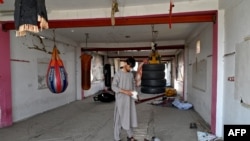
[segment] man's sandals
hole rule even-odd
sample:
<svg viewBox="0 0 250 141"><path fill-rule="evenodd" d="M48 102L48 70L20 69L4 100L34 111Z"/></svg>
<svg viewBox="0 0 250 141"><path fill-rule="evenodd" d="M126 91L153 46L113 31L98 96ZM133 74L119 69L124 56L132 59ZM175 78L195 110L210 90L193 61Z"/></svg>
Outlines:
<svg viewBox="0 0 250 141"><path fill-rule="evenodd" d="M128 138L130 137L127 137L127 141L138 141L132 137Z"/></svg>

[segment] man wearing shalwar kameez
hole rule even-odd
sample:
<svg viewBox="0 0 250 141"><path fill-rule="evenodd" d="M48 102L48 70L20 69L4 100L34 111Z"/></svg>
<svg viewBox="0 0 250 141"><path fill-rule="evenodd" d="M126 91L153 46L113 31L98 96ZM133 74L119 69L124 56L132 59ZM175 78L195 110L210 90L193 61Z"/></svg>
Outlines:
<svg viewBox="0 0 250 141"><path fill-rule="evenodd" d="M127 59L125 64L122 69L119 70L114 76L112 83L112 90L116 93L116 97L114 115L114 139L118 141L120 140L120 133L122 128L127 131L128 138L127 136L128 141L134 141L132 128L136 127L138 126L137 119L137 115L136 111L135 102L133 98L130 96L134 95L132 93L135 89L135 83L133 74L131 71L134 66L135 66L135 62L134 58L131 57Z"/></svg>

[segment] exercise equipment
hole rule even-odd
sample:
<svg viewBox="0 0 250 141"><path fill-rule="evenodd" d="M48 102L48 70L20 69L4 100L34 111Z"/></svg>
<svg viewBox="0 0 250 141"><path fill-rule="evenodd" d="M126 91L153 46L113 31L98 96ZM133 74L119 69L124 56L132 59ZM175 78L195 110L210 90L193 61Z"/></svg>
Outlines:
<svg viewBox="0 0 250 141"><path fill-rule="evenodd" d="M109 88L111 87L111 65L109 64L105 64L104 67L104 72L105 86Z"/></svg>
<svg viewBox="0 0 250 141"><path fill-rule="evenodd" d="M157 45L156 43L152 43L151 49L151 53L149 57L149 64L161 64L161 56L156 49Z"/></svg>
<svg viewBox="0 0 250 141"><path fill-rule="evenodd" d="M115 101L115 95L113 91L100 91L100 93L93 97L94 101L109 102Z"/></svg>
<svg viewBox="0 0 250 141"><path fill-rule="evenodd" d="M46 77L47 81L47 85L49 89L52 93L61 93L65 91L68 85L68 82L67 73L64 67L62 60L61 61L60 57L58 53L58 50L56 46L54 46L50 63L49 64Z"/></svg>
<svg viewBox="0 0 250 141"><path fill-rule="evenodd" d="M85 90L89 90L91 86L91 72L90 74L91 66L91 62L92 56L88 54L85 54L85 53L81 55L81 70L82 80L81 78L82 85L82 89Z"/></svg>

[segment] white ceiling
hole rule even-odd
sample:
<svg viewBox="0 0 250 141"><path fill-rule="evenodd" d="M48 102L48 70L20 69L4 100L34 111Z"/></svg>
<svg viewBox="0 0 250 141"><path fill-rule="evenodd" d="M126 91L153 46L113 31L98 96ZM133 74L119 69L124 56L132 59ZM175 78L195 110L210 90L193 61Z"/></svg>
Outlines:
<svg viewBox="0 0 250 141"><path fill-rule="evenodd" d="M132 26L118 26L98 27L64 28L62 29L58 28L54 31L57 33L67 37L79 43L80 44L84 44L86 36L85 35L87 32L89 35L88 43L105 43L103 44L111 43L124 43L147 42L152 42L152 25L134 25ZM200 26L205 23L181 23L179 24L173 24L171 30L168 26L168 24L160 24L154 25L154 30L158 31L158 35L155 41L178 41L182 40L185 41L189 37L193 30L194 30ZM51 11L62 10L87 9L111 8L112 0L69 0L71 1L65 0L46 0L46 6L48 13L48 18ZM171 0L117 0L120 7L139 6L157 4L165 4ZM0 23L1 21L1 17L9 11L14 11L14 4L15 0L4 0L4 4L0 4ZM205 0L173 0L174 4L181 2L188 2L192 3L200 1L207 1ZM166 5L166 8L169 8L169 5ZM169 52L173 53L173 49ZM72 19L70 16L68 19Z"/></svg>
<svg viewBox="0 0 250 141"><path fill-rule="evenodd" d="M112 0L45 0L46 4L46 7L48 11L55 10L65 10L84 9L89 9L104 8L108 8L111 6L112 2ZM117 0L118 4L119 2L119 7L136 6L146 5L159 4L163 4L170 1L170 0ZM14 4L15 0L4 0L4 4L0 5L0 11L10 10L14 10ZM205 0L172 0L174 3L183 2L190 1L188 2L199 1L207 1Z"/></svg>
<svg viewBox="0 0 250 141"><path fill-rule="evenodd" d="M152 33L152 25L134 25L132 26L126 26L104 27L96 27L74 28L67 28L59 29L59 28L55 30L56 32L66 36L73 39L74 40L78 42L85 42L86 35L84 34L88 33L89 37L88 42L91 43L119 43L140 42L151 42L153 38ZM156 38L156 41L166 41L181 40L185 40L194 29L198 26L199 26L199 23L193 23L191 24L174 24L171 29L169 29L168 24L160 24L154 25L154 30L159 32Z"/></svg>

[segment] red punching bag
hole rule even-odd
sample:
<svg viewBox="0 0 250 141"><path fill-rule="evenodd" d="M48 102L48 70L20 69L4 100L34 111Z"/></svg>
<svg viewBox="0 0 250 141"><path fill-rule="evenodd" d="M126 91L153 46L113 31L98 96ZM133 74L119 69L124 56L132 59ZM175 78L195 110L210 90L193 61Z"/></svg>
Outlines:
<svg viewBox="0 0 250 141"><path fill-rule="evenodd" d="M82 54L81 57L81 70L82 80L81 78L82 82L82 88L83 90L87 90L90 89L91 85L91 72L90 74L91 66L91 62L92 56L88 54Z"/></svg>
<svg viewBox="0 0 250 141"><path fill-rule="evenodd" d="M68 85L68 82L67 73L64 67L62 60L61 61L60 57L58 53L58 50L56 46L54 46L52 54L52 57L48 68L47 75L47 85L49 89L52 93L61 93L65 91Z"/></svg>

